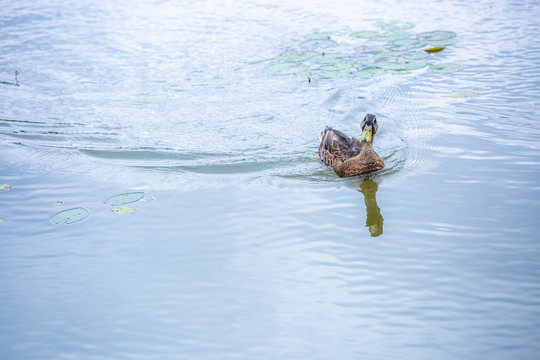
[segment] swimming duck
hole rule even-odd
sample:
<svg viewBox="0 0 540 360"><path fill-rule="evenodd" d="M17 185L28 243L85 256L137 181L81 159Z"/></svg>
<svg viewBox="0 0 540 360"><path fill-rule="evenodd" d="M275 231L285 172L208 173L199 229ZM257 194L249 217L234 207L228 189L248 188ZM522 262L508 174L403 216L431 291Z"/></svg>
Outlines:
<svg viewBox="0 0 540 360"><path fill-rule="evenodd" d="M361 140L350 136L341 131L333 129L327 126L320 134L319 159L327 165L332 167L338 176L343 177L348 177L367 174L381 169L385 166L381 158L374 150L372 146L374 138L378 128L376 116L372 114L367 114L361 123L362 133Z"/></svg>

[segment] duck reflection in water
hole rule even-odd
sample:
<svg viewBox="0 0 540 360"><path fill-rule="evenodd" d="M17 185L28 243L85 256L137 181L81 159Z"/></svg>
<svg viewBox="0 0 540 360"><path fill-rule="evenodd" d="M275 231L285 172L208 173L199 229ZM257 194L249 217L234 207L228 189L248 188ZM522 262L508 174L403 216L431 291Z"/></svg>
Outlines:
<svg viewBox="0 0 540 360"><path fill-rule="evenodd" d="M376 197L376 193L378 189L378 184L374 180L368 179L370 180L364 180L360 185L360 191L364 196L364 200L365 202L367 215L366 220L366 226L370 230L371 236L376 237L380 236L383 232L383 218L380 212L380 209L377 204Z"/></svg>

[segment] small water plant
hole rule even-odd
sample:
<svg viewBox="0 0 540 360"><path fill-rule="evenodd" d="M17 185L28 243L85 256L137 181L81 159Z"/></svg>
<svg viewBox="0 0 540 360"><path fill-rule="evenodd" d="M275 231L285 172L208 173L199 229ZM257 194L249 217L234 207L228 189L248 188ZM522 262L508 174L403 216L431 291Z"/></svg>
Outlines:
<svg viewBox="0 0 540 360"><path fill-rule="evenodd" d="M19 81L18 83L18 78L19 72L17 71L15 71L15 81L14 83L5 81L0 81L0 85L1 84L7 85L20 86Z"/></svg>
<svg viewBox="0 0 540 360"><path fill-rule="evenodd" d="M413 23L394 20L392 21L377 21L373 27L377 30L347 31L329 31L316 29L300 38L281 43L283 48L280 54L266 64L263 71L273 75L293 75L311 80L323 78L328 79L357 77L358 78L370 78L387 74L406 74L419 69L425 69L432 73L448 73L462 70L462 65L449 63L437 64L437 54L458 43L457 35L453 32L440 30L420 33L416 34L411 31L414 27Z"/></svg>

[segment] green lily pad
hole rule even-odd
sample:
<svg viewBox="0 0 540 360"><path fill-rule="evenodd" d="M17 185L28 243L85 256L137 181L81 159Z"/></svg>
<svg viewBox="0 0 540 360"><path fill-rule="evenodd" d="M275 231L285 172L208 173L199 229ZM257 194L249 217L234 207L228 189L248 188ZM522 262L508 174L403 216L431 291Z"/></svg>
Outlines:
<svg viewBox="0 0 540 360"><path fill-rule="evenodd" d="M401 31L397 31L395 32L380 34L376 39L380 41L392 42L409 38L410 37L410 33Z"/></svg>
<svg viewBox="0 0 540 360"><path fill-rule="evenodd" d="M397 52L392 52L384 51L386 52L379 53L375 55L374 54L373 60L376 61L388 61L392 60L396 58L401 54Z"/></svg>
<svg viewBox="0 0 540 360"><path fill-rule="evenodd" d="M450 63L451 64L430 64L429 66L429 70L434 73L448 73L460 71L462 68L462 66L458 64L454 64Z"/></svg>
<svg viewBox="0 0 540 360"><path fill-rule="evenodd" d="M59 212L52 216L51 220L56 224L63 223L69 224L80 221L88 217L91 213L86 208L80 207L69 209Z"/></svg>
<svg viewBox="0 0 540 360"><path fill-rule="evenodd" d="M431 32L426 32L418 34L417 33L417 38L425 40L431 43L434 41L438 41L447 40L456 37L456 33L455 33L451 31L429 31Z"/></svg>
<svg viewBox="0 0 540 360"><path fill-rule="evenodd" d="M128 193L120 194L113 196L106 200L104 203L107 204L114 206L126 204L135 202L140 200L145 196L145 192L131 192L133 193Z"/></svg>
<svg viewBox="0 0 540 360"><path fill-rule="evenodd" d="M306 39L313 40L322 40L329 39L329 36L335 32L331 31L321 31L317 29L315 29L312 33L305 36Z"/></svg>
<svg viewBox="0 0 540 360"><path fill-rule="evenodd" d="M362 69L353 74L355 75L354 76L362 78L370 78L378 76L385 74L385 71L381 69L374 67L368 67L363 69Z"/></svg>
<svg viewBox="0 0 540 360"><path fill-rule="evenodd" d="M351 64L343 62L338 62L340 63L335 63L331 65L324 65L320 67L320 70L327 71L336 71L347 70L351 68L352 67Z"/></svg>
<svg viewBox="0 0 540 360"><path fill-rule="evenodd" d="M336 42L330 39L310 39L312 40L307 40L299 44L300 47L306 50L314 50L318 48L331 48L336 46L337 44Z"/></svg>
<svg viewBox="0 0 540 360"><path fill-rule="evenodd" d="M134 208L130 207L120 207L122 208L117 208L110 210L115 214L122 214L130 212L135 212L136 210Z"/></svg>
<svg viewBox="0 0 540 360"><path fill-rule="evenodd" d="M393 21L386 21L388 22L381 21L377 22L376 25L378 27L385 31L406 30L412 29L414 26L414 24L409 22L403 22L395 20L391 20Z"/></svg>
<svg viewBox="0 0 540 360"><path fill-rule="evenodd" d="M350 34L351 37L360 38L373 38L379 35L379 33L375 31L358 31L360 32L355 32Z"/></svg>
<svg viewBox="0 0 540 360"><path fill-rule="evenodd" d="M298 62L302 62L303 61L308 60L312 57L318 55L318 53L313 51L300 52L292 50L293 51L287 51L279 55L280 58L286 61Z"/></svg>
<svg viewBox="0 0 540 360"><path fill-rule="evenodd" d="M322 53L318 55L311 58L310 61L320 64L329 64L339 62L343 60L344 59L349 57L349 55L344 53Z"/></svg>
<svg viewBox="0 0 540 360"><path fill-rule="evenodd" d="M307 70L307 67L299 63L295 62L272 62L266 66L263 70L268 73L275 75L288 75L298 73Z"/></svg>
<svg viewBox="0 0 540 360"><path fill-rule="evenodd" d="M382 69L390 71L402 71L400 72L418 69L425 67L428 64L423 60L411 60L403 59L399 58L394 60L386 61L382 61L375 63L375 66Z"/></svg>
<svg viewBox="0 0 540 360"><path fill-rule="evenodd" d="M458 39L454 38L449 38L451 39L435 40L430 40L429 43L430 45L435 46L442 46L440 47L451 46L456 44L460 41Z"/></svg>
<svg viewBox="0 0 540 360"><path fill-rule="evenodd" d="M12 189L12 186L5 184L0 184L0 191L6 191Z"/></svg>
<svg viewBox="0 0 540 360"><path fill-rule="evenodd" d="M351 71L345 70L338 71L332 70L322 70L317 72L321 79L322 78L330 79L345 78L353 77L353 75Z"/></svg>
<svg viewBox="0 0 540 360"><path fill-rule="evenodd" d="M363 46L356 47L355 50L356 52L361 53L378 53L386 51L386 50L384 47L380 46L369 46L361 45Z"/></svg>
<svg viewBox="0 0 540 360"><path fill-rule="evenodd" d="M481 95L477 92L471 91L466 91L468 92L463 92L457 93L452 95L453 98L475 98L480 96Z"/></svg>
<svg viewBox="0 0 540 360"><path fill-rule="evenodd" d="M143 197L141 200L141 201L146 202L150 202L156 200L156 198L151 196L147 196L149 197Z"/></svg>
<svg viewBox="0 0 540 360"><path fill-rule="evenodd" d="M403 54L402 56L404 59L413 60L419 60L424 59L429 56L429 53L427 53L423 51L415 51L411 52L408 52Z"/></svg>
<svg viewBox="0 0 540 360"><path fill-rule="evenodd" d="M428 45L427 41L423 39L413 38L404 38L406 39L396 40L388 44L389 45L389 49L394 50L406 50L417 49L422 48Z"/></svg>

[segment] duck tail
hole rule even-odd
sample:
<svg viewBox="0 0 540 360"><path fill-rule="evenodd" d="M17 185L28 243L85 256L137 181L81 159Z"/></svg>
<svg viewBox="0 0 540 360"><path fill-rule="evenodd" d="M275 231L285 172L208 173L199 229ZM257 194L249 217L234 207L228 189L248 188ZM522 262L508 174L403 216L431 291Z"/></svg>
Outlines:
<svg viewBox="0 0 540 360"><path fill-rule="evenodd" d="M328 126L326 126L326 128L322 131L320 132L319 136L319 140L322 141L327 133L327 132L332 130L332 128Z"/></svg>

